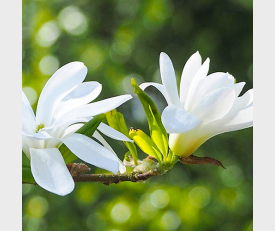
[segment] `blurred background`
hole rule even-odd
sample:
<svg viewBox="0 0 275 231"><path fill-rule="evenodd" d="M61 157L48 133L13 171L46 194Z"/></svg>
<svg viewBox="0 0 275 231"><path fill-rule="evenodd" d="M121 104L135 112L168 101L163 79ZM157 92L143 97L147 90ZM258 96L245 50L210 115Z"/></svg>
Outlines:
<svg viewBox="0 0 275 231"><path fill-rule="evenodd" d="M252 0L136 0L80 0L76 1L48 0L23 0L23 73L22 86L34 109L41 91L49 77L60 67L72 61L83 61L88 68L87 81L98 81L104 86L98 100L127 93L133 94L134 98L117 109L124 114L128 126L148 131L145 115L139 102L134 95L130 82L132 76L137 82L152 81L161 83L159 71L159 55L162 50L172 59L179 82L183 65L194 52L199 51L203 59L210 58L210 73L221 71L230 73L240 82L247 82L241 94L253 87L252 67L253 41ZM76 183L75 189L69 196L61 197L48 192L38 186L22 185L23 207L23 231L65 231L69 230L122 231L150 231L163 230L174 231L178 230L191 231L252 231L253 205L252 181L253 165L253 129L249 128L244 130L223 134L212 138L196 151L196 156L210 156L218 159L226 166L226 170L216 166L201 166L176 164L173 170L163 176L153 178L144 183L125 183L107 186L97 183ZM160 110L164 109L165 103L161 94L151 87L147 92L154 98ZM106 138L122 160L127 149L123 144ZM102 170L91 167L93 174Z"/></svg>

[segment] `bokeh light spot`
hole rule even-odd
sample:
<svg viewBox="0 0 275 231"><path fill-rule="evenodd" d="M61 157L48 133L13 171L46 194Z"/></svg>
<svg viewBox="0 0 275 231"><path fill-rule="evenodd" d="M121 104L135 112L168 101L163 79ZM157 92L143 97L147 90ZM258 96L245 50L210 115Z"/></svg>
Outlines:
<svg viewBox="0 0 275 231"><path fill-rule="evenodd" d="M209 203L210 199L210 193L208 189L204 187L200 186L194 188L189 192L189 196L190 202L193 206L199 207L197 208L202 208L206 206Z"/></svg>
<svg viewBox="0 0 275 231"><path fill-rule="evenodd" d="M233 188L238 186L242 183L244 178L243 174L241 170L238 166L234 165L227 167L226 171L222 171L221 176L222 179L224 184L228 186Z"/></svg>
<svg viewBox="0 0 275 231"><path fill-rule="evenodd" d="M105 217L102 213L98 212L94 212L96 213L91 213L87 218L86 223L89 229L92 230L105 230L106 224L107 222L105 221Z"/></svg>
<svg viewBox="0 0 275 231"><path fill-rule="evenodd" d="M69 33L73 35L80 35L86 31L88 27L88 25L87 20L85 16L78 7L74 6L69 6L63 9L62 9L58 16L58 20L61 26Z"/></svg>
<svg viewBox="0 0 275 231"><path fill-rule="evenodd" d="M146 200L142 202L139 207L139 213L141 217L145 220L149 220L153 219L156 215L157 213L157 209L149 202L151 201Z"/></svg>
<svg viewBox="0 0 275 231"><path fill-rule="evenodd" d="M120 224L124 223L130 218L131 214L131 208L126 203L120 202L115 205L111 211L111 216L114 222Z"/></svg>
<svg viewBox="0 0 275 231"><path fill-rule="evenodd" d="M167 211L166 211L164 215L163 215L161 219L161 223L164 229L167 230L172 231L177 229L181 223L181 221L178 215L175 211L169 210Z"/></svg>
<svg viewBox="0 0 275 231"><path fill-rule="evenodd" d="M60 35L60 30L58 26L55 21L49 21L41 26L41 27L37 34L36 39L37 43L41 46L44 47L48 47L52 45L53 45Z"/></svg>
<svg viewBox="0 0 275 231"><path fill-rule="evenodd" d="M48 56L43 57L40 62L39 65L40 71L45 75L52 75L59 67L59 61L56 56L50 55L46 55Z"/></svg>
<svg viewBox="0 0 275 231"><path fill-rule="evenodd" d="M154 207L159 208L164 208L169 202L169 195L163 190L160 189L155 191L151 194L150 199L150 201Z"/></svg>
<svg viewBox="0 0 275 231"><path fill-rule="evenodd" d="M23 87L22 89L29 101L32 106L37 100L37 94L35 90L31 87L27 86Z"/></svg>
<svg viewBox="0 0 275 231"><path fill-rule="evenodd" d="M93 185L89 184L85 185L82 185L78 188L77 193L78 197L81 202L86 203L92 204L98 197L98 194L95 187Z"/></svg>
<svg viewBox="0 0 275 231"><path fill-rule="evenodd" d="M27 224L25 229L23 230L30 231L37 231L46 230L47 228L47 224L45 220L41 218L30 217L27 221Z"/></svg>
<svg viewBox="0 0 275 231"><path fill-rule="evenodd" d="M96 71L102 64L104 60L105 56L104 52L102 50L98 44L93 44L85 49L81 56L81 61L83 61L90 71Z"/></svg>
<svg viewBox="0 0 275 231"><path fill-rule="evenodd" d="M30 216L38 218L43 217L47 211L49 206L48 205L48 201L47 203L46 199L40 196L36 196L32 198L31 198L27 204L27 212Z"/></svg>

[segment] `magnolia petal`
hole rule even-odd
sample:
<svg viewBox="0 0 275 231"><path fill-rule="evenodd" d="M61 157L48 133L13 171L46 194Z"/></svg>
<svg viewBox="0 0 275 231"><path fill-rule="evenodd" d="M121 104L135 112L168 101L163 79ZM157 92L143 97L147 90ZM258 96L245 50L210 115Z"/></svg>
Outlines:
<svg viewBox="0 0 275 231"><path fill-rule="evenodd" d="M60 139L58 138L52 138L54 139L50 139L45 142L45 148L59 148L59 147L61 144L62 143Z"/></svg>
<svg viewBox="0 0 275 231"><path fill-rule="evenodd" d="M198 117L203 120L203 124L206 124L218 119L219 119L226 115L232 106L234 102L235 97L235 93L234 89L228 88L222 88L211 92L206 95L195 108L192 112L192 113Z"/></svg>
<svg viewBox="0 0 275 231"><path fill-rule="evenodd" d="M35 118L34 113L30 104L26 96L22 90L22 130L28 132L33 132L35 128L36 124L35 123Z"/></svg>
<svg viewBox="0 0 275 231"><path fill-rule="evenodd" d="M167 106L162 113L162 122L168 134L169 133L182 133L190 130L193 129L199 125L202 121L194 115L182 109L172 105L171 106Z"/></svg>
<svg viewBox="0 0 275 231"><path fill-rule="evenodd" d="M76 133L67 136L60 140L78 157L84 161L95 166L105 169L114 173L117 174L117 173L119 169L119 163L118 158L113 155L113 153L90 138L84 135Z"/></svg>
<svg viewBox="0 0 275 231"><path fill-rule="evenodd" d="M184 67L182 72L180 86L180 100L182 104L184 104L186 100L187 95L189 90L190 85L197 71L198 71L201 66L201 64L202 60L200 55L199 52L196 52L189 58Z"/></svg>
<svg viewBox="0 0 275 231"><path fill-rule="evenodd" d="M27 144L28 148L43 149L45 146L45 139L38 139L31 136L29 135L31 134L27 134L24 132L22 132L22 137L24 137L25 141ZM26 152L28 152L27 154L24 150L24 152L28 155L29 151Z"/></svg>
<svg viewBox="0 0 275 231"><path fill-rule="evenodd" d="M24 135L26 137L30 137L34 139L41 140L45 140L53 138L53 137L46 132L44 131L40 131L37 133L31 133L23 131L22 130L22 135Z"/></svg>
<svg viewBox="0 0 275 231"><path fill-rule="evenodd" d="M242 90L245 84L245 82L239 82L241 83L237 83L232 86L232 87L235 91L235 97L238 97Z"/></svg>
<svg viewBox="0 0 275 231"><path fill-rule="evenodd" d="M249 89L245 94L240 97L238 97L236 98L232 107L228 113L226 114L228 115L237 113L237 112L242 110L248 106L253 102L253 89Z"/></svg>
<svg viewBox="0 0 275 231"><path fill-rule="evenodd" d="M192 103L195 99L194 96L198 89L198 88L200 81L206 78L209 68L210 59L208 57L196 73L190 85L189 90L187 95L185 104L184 108L187 110L192 107Z"/></svg>
<svg viewBox="0 0 275 231"><path fill-rule="evenodd" d="M69 111L73 109L91 102L99 95L102 89L102 85L100 83L93 81L89 82L86 82L79 84L76 88L63 98L59 104L58 105L53 115L54 119L55 120L56 120Z"/></svg>
<svg viewBox="0 0 275 231"><path fill-rule="evenodd" d="M87 73L87 69L82 62L72 62L65 65L56 71L53 75L48 81L44 87L41 93L40 97L38 101L36 114L37 124L43 123L45 126L49 126L51 123L53 113L56 107L63 98L70 92L80 84L84 80Z"/></svg>
<svg viewBox="0 0 275 231"><path fill-rule="evenodd" d="M36 125L35 120L32 116L32 115L24 103L22 103L22 131L30 132L34 132Z"/></svg>
<svg viewBox="0 0 275 231"><path fill-rule="evenodd" d="M128 94L106 99L104 100L89 104L81 106L77 108L72 110L65 115L60 118L59 117L58 123L71 120L79 120L79 118L87 118L91 119L92 116L98 115L102 113L105 113L112 110L116 108L125 102L131 99L132 97L131 95Z"/></svg>
<svg viewBox="0 0 275 231"><path fill-rule="evenodd" d="M253 107L253 102L250 103L250 104L245 107L245 109L251 107Z"/></svg>
<svg viewBox="0 0 275 231"><path fill-rule="evenodd" d="M174 68L172 62L167 54L161 51L159 63L160 65L160 72L163 85L167 93L168 99L169 97L169 102L170 102L175 105L180 106L180 102L178 92L177 83Z"/></svg>
<svg viewBox="0 0 275 231"><path fill-rule="evenodd" d="M201 128L203 126L199 126L195 128L186 132L178 134L170 134L169 137L169 146L173 153L179 156L186 157L187 157L196 151L198 147L204 143L208 138L207 136L204 136L204 132Z"/></svg>
<svg viewBox="0 0 275 231"><path fill-rule="evenodd" d="M143 90L144 90L149 86L153 86L159 90L160 92L164 97L168 104L169 105L173 104L170 100L170 99L163 85L161 84L150 82L146 83L142 83L139 87Z"/></svg>
<svg viewBox="0 0 275 231"><path fill-rule="evenodd" d="M234 78L227 73L220 72L216 72L216 73L211 74L202 80L198 89L195 93L194 99L192 104L192 108L190 108L190 111L192 111L205 95L206 95L212 91L216 90L220 88L228 87L232 87L234 84Z"/></svg>
<svg viewBox="0 0 275 231"><path fill-rule="evenodd" d="M70 126L77 123L84 123L89 121L91 119L87 118L77 118L73 119L65 121L58 121L61 123L54 123L54 125L52 126L41 129L41 131L44 131L50 134L55 137L63 137L64 135L65 130ZM91 118L92 120L92 117Z"/></svg>
<svg viewBox="0 0 275 231"><path fill-rule="evenodd" d="M100 134L96 131L95 131L93 135L93 137L99 141L103 146L109 150L118 158L119 157L116 154L112 148ZM119 171L121 174L125 172L126 172L126 168L122 161L119 159L118 159L119 163Z"/></svg>
<svg viewBox="0 0 275 231"><path fill-rule="evenodd" d="M227 132L239 130L253 126L253 106L251 106L233 115L230 115L225 117L220 120L214 122L207 125L206 130L210 131L209 132L209 136L212 137L219 134Z"/></svg>
<svg viewBox="0 0 275 231"><path fill-rule="evenodd" d="M79 124L75 124L71 125L64 130L64 132L63 137L64 137L75 132L79 129L85 124L81 123L77 123Z"/></svg>
<svg viewBox="0 0 275 231"><path fill-rule="evenodd" d="M105 135L111 138L122 141L133 142L133 140L131 140L123 134L120 132L107 125L103 123L100 123L100 124L97 129L103 133Z"/></svg>
<svg viewBox="0 0 275 231"><path fill-rule="evenodd" d="M30 114L33 119L35 120L35 116L32 108L29 101L26 96L24 92L22 90L22 104L24 104L29 111Z"/></svg>
<svg viewBox="0 0 275 231"><path fill-rule="evenodd" d="M26 155L30 160L30 152L26 137L23 135L22 136L22 150Z"/></svg>
<svg viewBox="0 0 275 231"><path fill-rule="evenodd" d="M59 150L55 148L47 149L34 149L30 148L31 162L31 170L34 178L37 184L43 188L53 193L63 196L71 193L74 188L74 182L71 175L68 170L66 165Z"/></svg>

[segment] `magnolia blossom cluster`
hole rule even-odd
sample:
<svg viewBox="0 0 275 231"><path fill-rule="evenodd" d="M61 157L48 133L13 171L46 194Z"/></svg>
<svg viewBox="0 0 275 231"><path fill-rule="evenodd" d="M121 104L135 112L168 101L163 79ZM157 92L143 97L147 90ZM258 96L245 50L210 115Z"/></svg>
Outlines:
<svg viewBox="0 0 275 231"><path fill-rule="evenodd" d="M116 140L132 142L126 136L107 125L103 123L99 125L93 135L99 143L89 137L75 132L85 123L91 120L94 116L111 111L132 98L129 94L119 96L91 103L100 94L102 87L98 82L83 82L88 70L82 62L72 62L62 67L53 74L44 87L39 98L35 115L26 95L22 91L22 149L30 160L32 174L37 184L49 191L59 195L65 195L71 192L75 186L71 175L59 150L60 144L65 144L70 151L83 161L116 174L125 172L126 168L109 145L98 131ZM141 84L139 88L144 89L149 86L154 86L162 93L166 100L168 105L162 112L161 120L169 136L169 147L175 155L187 157L197 150L205 141L218 134L250 127L253 123L253 89L240 96L245 83L235 83L234 77L228 73L219 72L208 75L209 65L209 58L202 64L201 55L197 52L189 58L183 69L180 84L180 93L178 93L177 83L174 69L171 61L167 54L160 53L160 69L162 84L149 82Z"/></svg>

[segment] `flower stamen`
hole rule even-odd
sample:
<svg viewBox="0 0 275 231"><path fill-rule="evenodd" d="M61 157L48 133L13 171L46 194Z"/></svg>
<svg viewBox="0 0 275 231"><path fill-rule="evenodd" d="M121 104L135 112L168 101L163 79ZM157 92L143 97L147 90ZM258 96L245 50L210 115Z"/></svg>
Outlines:
<svg viewBox="0 0 275 231"><path fill-rule="evenodd" d="M44 124L40 123L42 124L37 125L35 132L36 133L40 132L38 131L44 128L45 127Z"/></svg>

